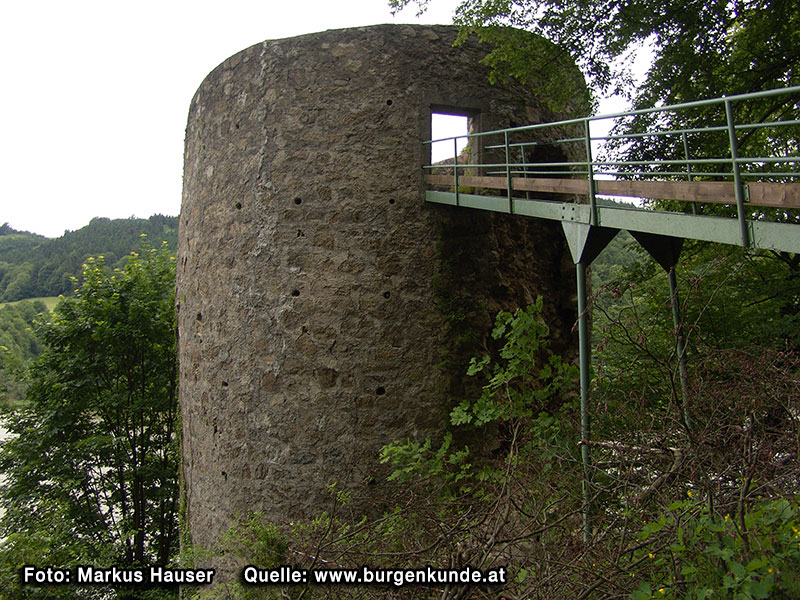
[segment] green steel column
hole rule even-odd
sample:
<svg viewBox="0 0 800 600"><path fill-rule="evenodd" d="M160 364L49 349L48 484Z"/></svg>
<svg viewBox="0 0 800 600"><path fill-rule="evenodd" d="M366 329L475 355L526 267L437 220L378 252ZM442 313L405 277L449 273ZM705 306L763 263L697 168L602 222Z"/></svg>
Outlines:
<svg viewBox="0 0 800 600"><path fill-rule="evenodd" d="M730 99L726 98L724 102L729 139L732 170L734 181L734 185L735 197L737 205L737 214L740 226L742 247L747 247L751 244L746 219L744 204L745 200L745 190L740 171L740 166L738 160L738 142L735 127L732 108Z"/></svg>
<svg viewBox="0 0 800 600"><path fill-rule="evenodd" d="M583 503L582 513L583 519L583 542L588 542L590 538L590 501L591 495L589 483L590 479L590 456L588 443L590 439L590 424L588 404L589 388L590 348L588 325L588 316L586 312L586 265L583 261L576 264L577 282L580 378L581 437L581 454L583 473L582 481Z"/></svg>
<svg viewBox="0 0 800 600"><path fill-rule="evenodd" d="M677 283L675 269L673 265L668 272L673 318L676 334L676 347L678 362L679 375L681 387L682 399L682 412L685 426L688 432L691 432L692 426L691 412L688 404L689 400L688 377L687 372L685 352L685 342L682 329L682 322L679 299L677 289Z"/></svg>

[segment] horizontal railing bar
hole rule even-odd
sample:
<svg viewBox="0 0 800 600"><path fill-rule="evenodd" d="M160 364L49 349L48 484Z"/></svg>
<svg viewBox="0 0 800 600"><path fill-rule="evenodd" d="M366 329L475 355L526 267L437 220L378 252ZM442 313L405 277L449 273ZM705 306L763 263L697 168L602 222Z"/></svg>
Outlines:
<svg viewBox="0 0 800 600"><path fill-rule="evenodd" d="M789 156L787 157L740 157L736 159L736 162L741 164L754 163L773 163L788 162L795 163L800 162L800 156Z"/></svg>
<svg viewBox="0 0 800 600"><path fill-rule="evenodd" d="M658 176L670 176L685 177L690 174L694 180L704 177L719 177L728 178L732 177L732 173L728 172L706 172L694 171L690 173L686 171L656 171L652 172L634 171L600 171L594 170L593 174L599 176L649 176L653 177ZM576 175L580 174L585 175L589 172L585 170L556 171L540 170L513 170L512 173L520 175L563 175L567 173ZM741 177L762 177L793 178L800 177L800 173L796 172L755 172L741 171ZM505 171L491 171L486 174L496 174L505 173Z"/></svg>
<svg viewBox="0 0 800 600"><path fill-rule="evenodd" d="M727 126L722 125L718 126L710 126L702 128L695 128L660 130L649 132L643 132L604 136L592 136L592 141L627 139L632 139L645 137L664 136L670 135L723 132L728 130ZM770 121L766 122L736 125L735 130L743 130L779 126L800 125L800 120L792 120L790 121Z"/></svg>
<svg viewBox="0 0 800 600"><path fill-rule="evenodd" d="M732 172L702 172L694 171L690 173L686 171L613 171L601 170L592 172L596 175L609 176L620 176L629 177L633 176L654 177L672 176L683 177L690 175L694 178L707 177L728 178L732 177ZM587 175L589 170L552 170L514 169L511 173L523 175L562 175L566 174L577 175ZM754 172L742 171L741 177L761 177L794 178L800 177L800 172ZM498 175L506 173L505 168L501 171L486 171L486 175ZM446 167L433 167L437 169Z"/></svg>
<svg viewBox="0 0 800 600"><path fill-rule="evenodd" d="M673 129L602 136L592 136L590 141L602 141L636 139L648 137L667 136L672 135L726 132L728 127L723 125L700 128ZM517 142L509 144L509 147L522 147L552 145L563 143L571 143L583 141L585 137L575 137L544 141ZM735 130L745 130L761 128L781 126L800 125L800 120L787 120L785 121L773 121L736 125ZM489 149L500 149L506 147L502 145L491 145L484 148Z"/></svg>
<svg viewBox="0 0 800 600"><path fill-rule="evenodd" d="M736 125L734 129L749 129L769 127L776 126L781 126L800 125L800 120L782 120L780 121L768 121L756 123Z"/></svg>
<svg viewBox="0 0 800 600"><path fill-rule="evenodd" d="M627 139L633 139L658 136L677 135L687 133L693 133L720 132L729 130L726 126L710 126L705 128L674 129L668 130L660 130L649 132L640 132L628 134L611 135L603 136L593 136L592 141Z"/></svg>
<svg viewBox="0 0 800 600"><path fill-rule="evenodd" d="M622 176L629 177L633 176L652 177L668 176L685 177L691 175L693 180L704 177L731 178L733 173L727 172L700 172L694 171L690 173L686 171L656 171L652 172L632 171L595 171L595 175L614 176ZM750 172L744 171L740 173L742 177L764 177L793 178L800 177L800 173L786 172ZM564 174L564 171L520 171L520 173L555 174Z"/></svg>
<svg viewBox="0 0 800 600"><path fill-rule="evenodd" d="M519 127L508 128L438 139L425 142L432 143L468 137L477 137L489 135L536 130L539 129L581 124L589 122L663 112L675 111L714 105L724 105L725 101L735 102L787 94L800 94L800 86L791 86L784 88L780 88L703 100L694 101L659 107L653 107L622 112L576 118L547 123L536 124Z"/></svg>
<svg viewBox="0 0 800 600"><path fill-rule="evenodd" d="M710 159L692 159L688 161L676 159L668 159L656 161L593 161L590 165L599 167L608 166L642 166L649 165L653 166L723 164L731 164L732 160L728 158L712 158ZM528 169L531 173L535 167L555 167L586 166L586 161L577 161L573 162L552 162L530 163L508 163L509 167L515 169ZM795 163L800 162L800 157L782 158L771 158L760 157L756 158L740 158L735 161L742 165L762 163ZM499 164L494 163L482 165L468 165L474 168L481 167L506 167L506 163ZM467 165L459 165L460 169ZM697 174L705 174L701 172Z"/></svg>
<svg viewBox="0 0 800 600"><path fill-rule="evenodd" d="M554 145L560 143L571 143L582 142L586 139L583 137L578 137L574 138L566 138L549 141L536 141L524 142L510 143L508 147L521 147ZM488 150L493 149L504 149L506 144L499 144L497 145L491 145L483 147ZM595 138L592 138L593 141Z"/></svg>
<svg viewBox="0 0 800 600"><path fill-rule="evenodd" d="M649 161L592 161L590 165L599 167L608 166L683 165L730 164L734 161L730 158L722 158L702 158L685 160L679 159L668 159ZM587 166L587 161L579 161L553 162L521 162L473 164L465 165L459 164L458 168L499 167L508 167L518 169L540 167L554 167ZM800 162L800 156L791 156L789 157L751 157L737 158L735 162L743 165L761 163L795 163ZM453 167L452 163L448 165L427 166L424 168L434 168Z"/></svg>
<svg viewBox="0 0 800 600"><path fill-rule="evenodd" d="M693 179L701 177L732 178L733 174L730 172L698 172L694 171L690 173L686 171L649 171L645 172L641 171L602 171L601 174L609 176L618 176L631 177L635 176L648 177L662 177L666 176L685 177L690 174ZM744 172L740 175L745 176Z"/></svg>
<svg viewBox="0 0 800 600"><path fill-rule="evenodd" d="M586 166L586 161L576 162L509 163L458 164L457 168L461 170L469 168L503 168L507 167L529 173L561 173L565 171L546 171L538 169L538 167L557 167ZM717 158L719 159L693 159L689 161L675 160L649 161L594 161L590 165L600 167L606 166L685 165L720 164L731 164L731 159ZM762 163L800 163L800 157L782 158L774 158L760 157L758 158L740 158L735 161L742 165ZM659 171L638 171L634 172L614 171L603 171L604 175L623 174L627 175L634 174L666 174L669 172ZM702 172L691 172L692 176L731 176L731 172L720 173ZM451 168L455 166L451 163L427 165L422 168L429 170ZM791 172L785 172L778 175L789 176L796 176ZM571 171L569 173L583 173L587 175L588 171ZM676 173L686 175L686 171ZM749 174L745 170L742 175Z"/></svg>
<svg viewBox="0 0 800 600"><path fill-rule="evenodd" d="M740 173L742 177L775 177L779 178L794 177L800 177L800 173L796 172L750 172L744 171ZM701 176L705 174L701 173L697 174Z"/></svg>
<svg viewBox="0 0 800 600"><path fill-rule="evenodd" d="M462 170L468 168L497 168L501 167L505 169L506 163L491 163L473 164L461 164L455 165L458 169ZM448 164L428 165L423 166L423 169L436 169L453 168L454 166L452 162Z"/></svg>

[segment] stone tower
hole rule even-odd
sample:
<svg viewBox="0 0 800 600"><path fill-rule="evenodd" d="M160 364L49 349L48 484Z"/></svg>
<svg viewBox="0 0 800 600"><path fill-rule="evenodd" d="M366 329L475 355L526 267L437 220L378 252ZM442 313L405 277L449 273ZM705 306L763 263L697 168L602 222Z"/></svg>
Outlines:
<svg viewBox="0 0 800 600"><path fill-rule="evenodd" d="M209 548L235 515L258 509L278 523L317 515L328 503L327 485L334 481L353 494L352 510L368 510L388 497L376 453L382 445L398 439L437 437L452 406L471 390L464 374L465 359L487 347L494 314L544 297L555 351L570 353L575 345L570 330L574 320L574 270L558 224L425 204L422 165L429 161L431 111L467 114L475 131L560 118L547 112L533 85L489 85L487 69L479 63L488 51L475 40L454 48L454 27L386 25L328 32L260 43L229 58L207 77L192 100L186 136L184 185L178 260L179 344L185 507L193 542Z"/></svg>

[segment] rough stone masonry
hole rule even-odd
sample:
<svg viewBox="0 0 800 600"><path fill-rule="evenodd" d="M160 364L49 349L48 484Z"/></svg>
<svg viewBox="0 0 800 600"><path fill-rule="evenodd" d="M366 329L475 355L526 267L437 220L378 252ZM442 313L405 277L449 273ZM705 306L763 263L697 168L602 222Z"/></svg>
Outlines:
<svg viewBox="0 0 800 600"><path fill-rule="evenodd" d="M489 84L487 69L480 62L488 51L475 40L454 48L455 27L388 25L328 32L260 43L226 60L207 77L192 100L186 136L184 185L178 257L179 344L185 508L192 541L209 549L237 515L257 510L278 523L315 516L329 505L328 485L334 481L353 494L352 511L375 510L393 498L377 460L379 447L394 440L435 438L446 423L449 409L474 387L463 373L467 358L487 348L495 312L525 305L542 294L554 351L572 353L576 345L570 330L574 320L574 270L558 224L425 204L422 165L428 162L432 110L469 115L473 132L561 118L547 111L535 85Z"/></svg>

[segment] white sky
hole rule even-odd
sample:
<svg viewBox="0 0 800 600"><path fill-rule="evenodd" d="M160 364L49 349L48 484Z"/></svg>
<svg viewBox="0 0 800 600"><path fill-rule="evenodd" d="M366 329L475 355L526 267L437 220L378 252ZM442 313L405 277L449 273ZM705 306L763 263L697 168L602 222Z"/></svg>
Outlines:
<svg viewBox="0 0 800 600"><path fill-rule="evenodd" d="M435 0L422 18L416 19L414 6L393 18L385 0L215 0L138 0L132 3L109 0L4 0L0 5L0 66L3 82L0 98L0 223L9 222L12 227L54 237L86 225L92 217L147 217L155 213L178 215L180 205L184 132L191 98L206 75L226 58L257 42L331 29L385 23L451 23L457 0Z"/></svg>
<svg viewBox="0 0 800 600"><path fill-rule="evenodd" d="M0 66L4 81L0 95L0 223L9 222L12 227L53 237L84 226L95 216L115 218L156 214L177 215L180 209L184 131L191 97L207 74L228 57L257 42L331 29L383 23L450 23L459 0L433 0L424 16L417 19L415 5L393 18L386 0L192 0L140 0L126 3L107 0L4 0L0 5ZM458 134L442 131L436 137Z"/></svg>

